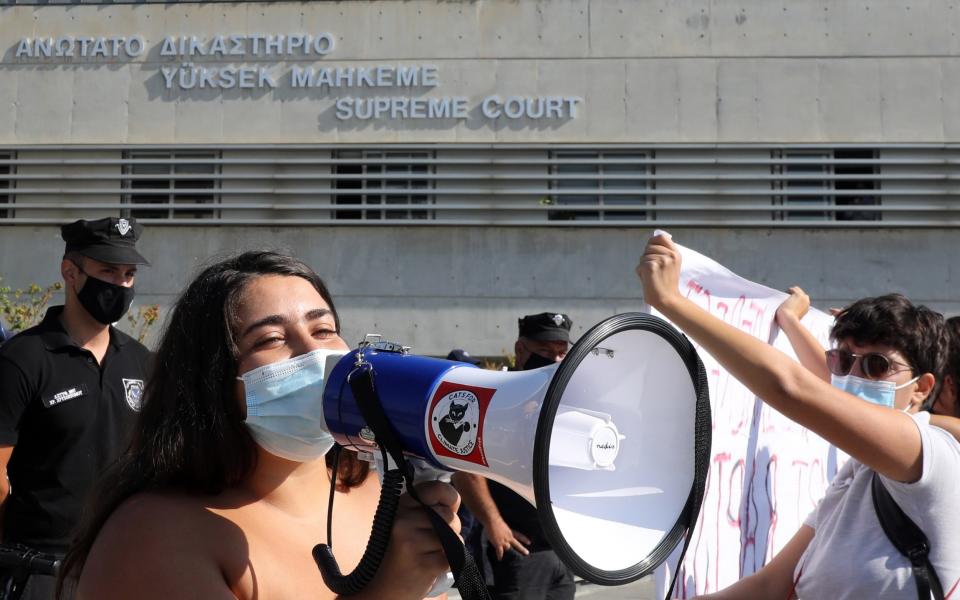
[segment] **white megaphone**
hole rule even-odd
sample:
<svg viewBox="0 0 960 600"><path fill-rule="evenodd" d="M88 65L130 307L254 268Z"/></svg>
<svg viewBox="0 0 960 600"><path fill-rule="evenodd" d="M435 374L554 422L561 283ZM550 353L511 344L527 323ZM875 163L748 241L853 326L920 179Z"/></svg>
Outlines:
<svg viewBox="0 0 960 600"><path fill-rule="evenodd" d="M363 416L348 379L363 364L373 372L382 410L405 455L439 470L472 472L504 484L536 507L546 537L559 557L579 576L597 584L620 585L650 574L691 531L699 511L709 460L711 425L708 392L703 365L690 342L667 322L648 314L631 313L614 316L592 327L573 347L561 363L524 372L489 371L464 363L413 355L396 343L367 343L328 366L323 396L326 425L340 445L364 453L377 453L377 437Z"/></svg>

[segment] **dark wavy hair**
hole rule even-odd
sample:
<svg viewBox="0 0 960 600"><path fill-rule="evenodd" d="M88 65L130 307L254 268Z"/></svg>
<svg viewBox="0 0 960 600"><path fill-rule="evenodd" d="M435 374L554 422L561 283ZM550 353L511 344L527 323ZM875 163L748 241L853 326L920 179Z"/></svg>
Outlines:
<svg viewBox="0 0 960 600"><path fill-rule="evenodd" d="M898 350L906 358L915 375L930 373L935 376L936 382L923 406L928 409L931 401L937 397L946 369L949 350L948 336L943 315L922 305L914 305L902 294L890 294L882 296L861 299L843 309L837 316L831 331L831 340L849 340L859 345L878 344Z"/></svg>
<svg viewBox="0 0 960 600"><path fill-rule="evenodd" d="M238 305L245 287L258 276L275 275L299 277L310 282L332 310L338 334L341 326L331 297L321 278L303 262L291 256L271 251L249 251L220 261L203 269L182 293L168 319L146 388L143 405L129 447L98 483L91 494L82 525L64 561L56 595L62 598L66 580L77 580L97 535L113 511L125 500L139 492L168 489L215 494L246 479L256 466L256 444L245 426L243 412L235 393L237 354ZM337 473L338 489L345 490L360 483L367 477L368 463L357 460L354 453L346 452L339 457Z"/></svg>
<svg viewBox="0 0 960 600"><path fill-rule="evenodd" d="M950 350L947 370L947 374L952 375L955 395L955 416L960 417L960 316L956 316L946 320L946 324L950 341Z"/></svg>

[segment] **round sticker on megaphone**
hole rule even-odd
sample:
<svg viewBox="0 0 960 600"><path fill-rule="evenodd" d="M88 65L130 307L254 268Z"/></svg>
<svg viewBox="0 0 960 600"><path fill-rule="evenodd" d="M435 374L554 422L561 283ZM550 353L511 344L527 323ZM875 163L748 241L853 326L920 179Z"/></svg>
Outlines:
<svg viewBox="0 0 960 600"><path fill-rule="evenodd" d="M430 417L431 443L435 452L440 455L488 466L483 449L482 427L486 409L495 390L444 381L438 388L431 403Z"/></svg>

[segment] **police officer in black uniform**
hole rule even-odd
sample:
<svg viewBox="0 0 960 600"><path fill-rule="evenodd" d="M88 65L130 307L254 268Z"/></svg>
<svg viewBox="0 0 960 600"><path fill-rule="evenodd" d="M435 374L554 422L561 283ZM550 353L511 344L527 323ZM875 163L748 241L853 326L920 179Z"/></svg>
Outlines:
<svg viewBox="0 0 960 600"><path fill-rule="evenodd" d="M49 560L65 552L91 485L124 448L142 398L151 354L143 345L110 325L125 315L133 299L137 265L149 264L134 246L143 229L134 219L106 218L90 221L80 220L60 228L67 247L60 267L65 286L65 305L51 307L40 324L20 333L0 348L0 539L0 598L52 599L55 579L49 572Z"/></svg>
<svg viewBox="0 0 960 600"><path fill-rule="evenodd" d="M485 570L488 578L488 586L493 600L572 600L575 595L575 584L572 573L552 550L541 527L535 507L505 486L477 475L460 472L453 475L453 482L462 496L464 503L483 525ZM528 370L553 364L563 359L569 349L571 321L567 315L559 313L540 313L519 319L519 335L515 344L516 370Z"/></svg>

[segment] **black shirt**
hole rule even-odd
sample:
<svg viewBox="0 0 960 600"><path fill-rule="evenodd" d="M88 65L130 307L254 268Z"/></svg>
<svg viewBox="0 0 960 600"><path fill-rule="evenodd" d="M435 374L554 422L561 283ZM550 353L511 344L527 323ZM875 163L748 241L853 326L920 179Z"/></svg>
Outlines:
<svg viewBox="0 0 960 600"><path fill-rule="evenodd" d="M15 446L7 468L11 489L3 516L3 541L23 543L46 551L63 551L69 543L89 490L105 469L125 447L142 398L151 354L144 346L115 328L110 327L110 341L102 363L98 364L92 353L80 347L69 338L60 321L63 306L49 308L40 324L17 335L0 348L0 446Z"/></svg>
<svg viewBox="0 0 960 600"><path fill-rule="evenodd" d="M524 498L503 485L488 479L488 485L491 496L501 516L511 529L521 532L529 538L531 542L527 549L534 551L549 550L550 546L542 529L536 507L532 505ZM514 368L509 371L523 371L524 369L518 369Z"/></svg>
<svg viewBox="0 0 960 600"><path fill-rule="evenodd" d="M537 514L537 508L531 504L522 496L504 485L488 478L487 483L490 489L490 496L507 525L512 529L518 531L531 539L528 548L531 552L550 549L550 544L540 525L540 518ZM510 371L522 371L525 369L510 369Z"/></svg>
<svg viewBox="0 0 960 600"><path fill-rule="evenodd" d="M513 529L522 533L532 541L528 547L529 551L538 551L550 549L550 546L542 529L536 508L528 501L508 488L492 480L487 480L491 496L505 522Z"/></svg>

